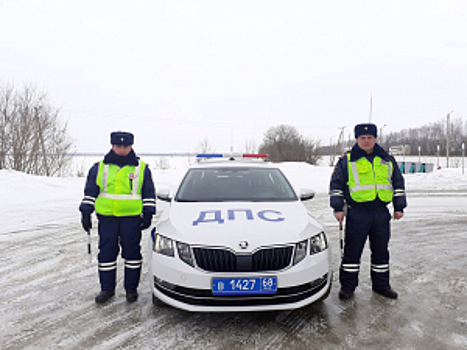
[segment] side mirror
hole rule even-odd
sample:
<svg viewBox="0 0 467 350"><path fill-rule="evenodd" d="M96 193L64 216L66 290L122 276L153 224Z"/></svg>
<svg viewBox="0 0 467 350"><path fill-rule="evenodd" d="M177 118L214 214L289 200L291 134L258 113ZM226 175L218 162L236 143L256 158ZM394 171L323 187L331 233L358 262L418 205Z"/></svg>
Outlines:
<svg viewBox="0 0 467 350"><path fill-rule="evenodd" d="M314 198L315 194L315 193L313 190L305 188L301 188L303 189L300 189L300 193L299 197L301 201L305 201Z"/></svg>
<svg viewBox="0 0 467 350"><path fill-rule="evenodd" d="M170 196L170 190L167 188L163 188L159 190L157 190L156 195L157 199L159 199L163 201L170 202L171 202L172 198Z"/></svg>

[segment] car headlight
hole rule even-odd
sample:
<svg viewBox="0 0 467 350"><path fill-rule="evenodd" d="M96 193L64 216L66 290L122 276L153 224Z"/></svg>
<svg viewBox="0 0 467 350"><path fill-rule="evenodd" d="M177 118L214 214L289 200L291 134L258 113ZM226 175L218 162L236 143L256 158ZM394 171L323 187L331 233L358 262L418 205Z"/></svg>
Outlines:
<svg viewBox="0 0 467 350"><path fill-rule="evenodd" d="M312 255L320 252L328 248L328 244L324 232L322 232L317 235L312 237L310 240L310 255Z"/></svg>
<svg viewBox="0 0 467 350"><path fill-rule="evenodd" d="M307 250L307 239L296 244L295 249L295 251L293 265L295 265L297 264L305 258Z"/></svg>
<svg viewBox="0 0 467 350"><path fill-rule="evenodd" d="M153 249L155 253L159 253L163 255L174 257L173 241L170 239L166 237L156 234L155 236Z"/></svg>
<svg viewBox="0 0 467 350"><path fill-rule="evenodd" d="M188 244L177 242L176 244L177 246L178 254L181 260L191 266L194 266L193 260L190 247Z"/></svg>

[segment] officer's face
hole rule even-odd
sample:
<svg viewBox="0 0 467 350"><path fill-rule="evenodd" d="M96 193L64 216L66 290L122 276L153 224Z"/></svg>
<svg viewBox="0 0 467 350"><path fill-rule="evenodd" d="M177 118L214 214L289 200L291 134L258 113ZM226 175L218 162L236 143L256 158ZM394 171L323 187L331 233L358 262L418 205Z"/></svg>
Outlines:
<svg viewBox="0 0 467 350"><path fill-rule="evenodd" d="M376 142L376 138L372 135L360 135L357 139L357 143L360 148L368 153L371 153L373 150Z"/></svg>
<svg viewBox="0 0 467 350"><path fill-rule="evenodd" d="M114 145L112 145L112 149L117 155L121 156L125 156L129 154L132 149L132 146Z"/></svg>

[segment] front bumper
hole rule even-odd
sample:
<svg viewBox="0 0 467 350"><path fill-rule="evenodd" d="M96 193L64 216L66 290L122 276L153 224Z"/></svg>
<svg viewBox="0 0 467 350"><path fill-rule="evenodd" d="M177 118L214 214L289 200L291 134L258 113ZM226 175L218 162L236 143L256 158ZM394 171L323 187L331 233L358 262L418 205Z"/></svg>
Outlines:
<svg viewBox="0 0 467 350"><path fill-rule="evenodd" d="M155 296L163 302L183 310L198 312L227 312L250 311L286 310L300 308L319 300L329 292L332 282L332 271L330 267L329 249L321 253L308 257L297 265L283 270L264 273L241 272L229 273L215 273L203 271L189 266L177 259L170 258L154 253L150 266L151 287ZM278 286L276 294L238 295L213 295L211 288L212 277L258 277L260 276L277 276Z"/></svg>
<svg viewBox="0 0 467 350"><path fill-rule="evenodd" d="M154 285L153 290L156 297L174 306L191 311L252 311L269 310L292 309L304 306L317 300L329 290L330 286L330 279L327 274L320 278L308 283L293 287L285 288L278 288L277 293L273 295L227 296L214 296L210 290L195 289L174 285L154 277Z"/></svg>

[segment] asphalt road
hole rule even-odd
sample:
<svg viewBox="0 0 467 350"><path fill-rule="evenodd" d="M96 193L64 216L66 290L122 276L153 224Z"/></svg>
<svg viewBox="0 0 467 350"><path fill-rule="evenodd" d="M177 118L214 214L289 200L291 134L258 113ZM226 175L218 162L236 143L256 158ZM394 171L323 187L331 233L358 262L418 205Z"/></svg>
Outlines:
<svg viewBox="0 0 467 350"><path fill-rule="evenodd" d="M361 262L360 284L353 300L343 302L337 298L339 286L335 272L332 294L324 302L293 311L250 313L189 313L166 306L158 307L153 306L145 264L138 303L126 304L122 282L123 263L119 260L119 286L114 300L103 306L96 305L93 300L98 290L96 259L97 236L93 236L93 262L88 262L86 234L81 229L77 215L63 221L41 225L32 230L5 232L0 229L0 349L7 349L243 349L437 349L467 349L467 193L409 193L409 208L401 221L393 223L391 246L391 283L400 296L399 300L388 300L372 292L369 275L369 256L367 247ZM335 271L339 265L338 228L328 204L328 196L320 195L308 204L316 218L325 224L331 236ZM143 239L143 252L147 254L147 229Z"/></svg>

